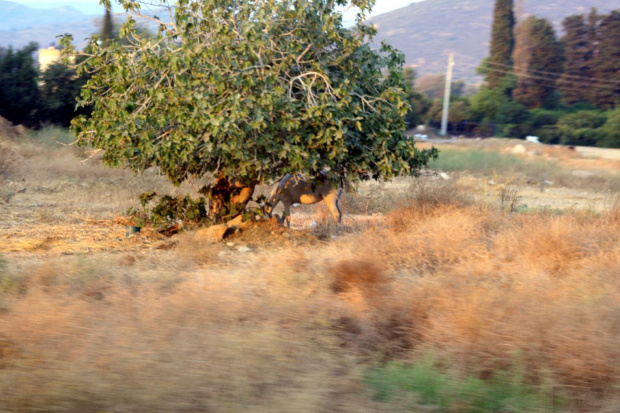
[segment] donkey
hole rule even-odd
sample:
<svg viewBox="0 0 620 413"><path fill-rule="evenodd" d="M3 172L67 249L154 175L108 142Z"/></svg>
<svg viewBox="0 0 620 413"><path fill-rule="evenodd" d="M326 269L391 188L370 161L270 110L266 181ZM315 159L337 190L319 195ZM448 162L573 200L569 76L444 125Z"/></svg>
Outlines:
<svg viewBox="0 0 620 413"><path fill-rule="evenodd" d="M312 204L317 203L323 200L329 209L335 221L340 225L342 215L339 204L339 200L343 186L343 181L338 189L333 188L330 182L327 180L320 182L313 188L311 182L300 174L298 173L294 175L288 173L278 182L275 188L271 190L265 202L263 211L271 218L274 209L278 203L282 202L284 209L284 219L286 219L287 225L290 229L290 208L292 204Z"/></svg>

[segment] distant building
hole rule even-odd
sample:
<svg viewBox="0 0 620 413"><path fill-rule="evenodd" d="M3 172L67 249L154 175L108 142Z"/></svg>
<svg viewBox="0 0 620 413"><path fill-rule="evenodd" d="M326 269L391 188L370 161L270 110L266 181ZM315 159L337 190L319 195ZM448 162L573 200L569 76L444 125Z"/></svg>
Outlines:
<svg viewBox="0 0 620 413"><path fill-rule="evenodd" d="M40 49L38 52L38 58L39 68L40 72L44 72L50 65L60 62L60 57L61 51L53 46L51 46L45 49Z"/></svg>

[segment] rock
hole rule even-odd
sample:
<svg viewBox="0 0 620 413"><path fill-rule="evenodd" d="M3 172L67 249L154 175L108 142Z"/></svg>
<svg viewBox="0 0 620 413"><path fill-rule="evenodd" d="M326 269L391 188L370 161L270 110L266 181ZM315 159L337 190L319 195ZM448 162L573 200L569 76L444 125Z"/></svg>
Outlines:
<svg viewBox="0 0 620 413"><path fill-rule="evenodd" d="M222 224L220 225L215 225L196 231L194 238L198 241L204 241L213 243L221 241L228 229L228 225Z"/></svg>
<svg viewBox="0 0 620 413"><path fill-rule="evenodd" d="M243 217L241 214L233 219L227 222L226 224L229 228L238 227L243 227L247 225L247 223L243 222Z"/></svg>
<svg viewBox="0 0 620 413"><path fill-rule="evenodd" d="M316 221L312 220L311 220L308 225L311 228L313 228L317 226L318 225Z"/></svg>
<svg viewBox="0 0 620 413"><path fill-rule="evenodd" d="M591 171L577 170L573 171L572 170L572 175L576 177L580 177L585 178L591 177L595 175L595 173Z"/></svg>
<svg viewBox="0 0 620 413"><path fill-rule="evenodd" d="M247 253L252 251L252 249L246 246L242 246L238 248L238 251L241 253Z"/></svg>
<svg viewBox="0 0 620 413"><path fill-rule="evenodd" d="M226 245L229 247L234 247L235 245L235 243L233 242L228 242Z"/></svg>
<svg viewBox="0 0 620 413"><path fill-rule="evenodd" d="M441 172L440 174L439 172L439 176L443 179L445 180L449 180L452 178L449 175L443 172Z"/></svg>
<svg viewBox="0 0 620 413"><path fill-rule="evenodd" d="M520 144L517 144L512 148L510 152L514 154L523 154L527 152L527 151L524 145Z"/></svg>

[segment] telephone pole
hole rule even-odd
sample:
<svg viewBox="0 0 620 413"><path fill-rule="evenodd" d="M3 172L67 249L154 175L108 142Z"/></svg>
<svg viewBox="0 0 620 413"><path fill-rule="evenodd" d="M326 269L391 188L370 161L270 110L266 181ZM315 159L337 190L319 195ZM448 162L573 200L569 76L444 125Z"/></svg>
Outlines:
<svg viewBox="0 0 620 413"><path fill-rule="evenodd" d="M447 125L448 119L450 98L452 77L454 62L454 53L450 53L445 85L444 102L443 108L442 121L440 135L445 136L447 135Z"/></svg>

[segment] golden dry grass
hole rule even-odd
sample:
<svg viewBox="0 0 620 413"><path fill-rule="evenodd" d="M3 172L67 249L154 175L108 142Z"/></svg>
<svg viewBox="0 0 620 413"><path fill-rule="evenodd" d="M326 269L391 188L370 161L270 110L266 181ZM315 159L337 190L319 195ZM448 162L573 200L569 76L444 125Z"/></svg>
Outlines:
<svg viewBox="0 0 620 413"><path fill-rule="evenodd" d="M364 379L372 366L389 360L416 363L433 353L437 367L457 376L489 379L501 372L522 368L528 385L565 396L563 412L617 411L620 401L620 229L618 198L611 195L605 213L582 212L512 214L472 200L458 185L431 179L362 189L348 205L343 228L338 232L322 206L295 211L291 231L268 222L255 225L219 244L197 241L190 231L167 239L143 235L128 237L113 221L149 184L169 188L155 173L138 179L121 172L81 166L70 148L51 158L34 148L13 181L22 182L29 190L14 196L0 215L0 407L0 412L235 412L247 410L259 412L369 412L402 411L394 405L375 401ZM407 407L414 411L431 410L413 399ZM250 246L251 252L239 253L238 246Z"/></svg>

